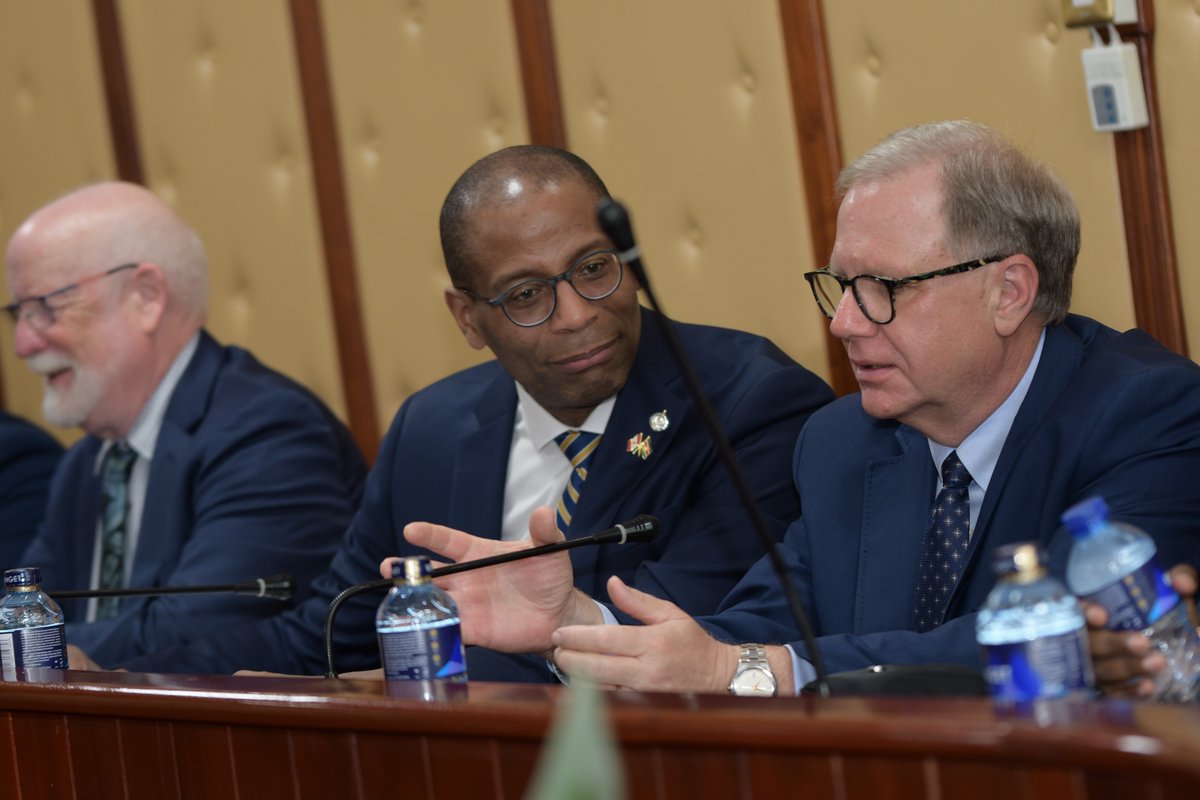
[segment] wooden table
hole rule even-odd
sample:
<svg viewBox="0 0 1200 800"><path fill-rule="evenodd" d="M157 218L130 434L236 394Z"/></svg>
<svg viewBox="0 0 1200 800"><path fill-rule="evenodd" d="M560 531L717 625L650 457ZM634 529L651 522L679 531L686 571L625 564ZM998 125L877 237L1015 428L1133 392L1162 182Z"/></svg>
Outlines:
<svg viewBox="0 0 1200 800"><path fill-rule="evenodd" d="M430 702L412 688L369 681L34 671L18 680L0 681L0 798L244 798L521 798L558 703L570 694L558 687L474 683L459 693ZM927 700L820 698L762 699L664 694L618 693L605 695L624 761L631 798L737 798L799 796L807 800L907 798L1031 799L1168 798L1200 796L1200 708L1165 707L1121 702L1051 703L1020 711L1002 712L986 700Z"/></svg>

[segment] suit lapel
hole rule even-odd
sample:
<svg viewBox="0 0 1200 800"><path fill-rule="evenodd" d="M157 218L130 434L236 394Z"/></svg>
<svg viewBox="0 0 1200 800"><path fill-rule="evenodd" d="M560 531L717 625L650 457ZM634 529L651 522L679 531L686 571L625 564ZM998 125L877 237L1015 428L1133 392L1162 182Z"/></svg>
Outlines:
<svg viewBox="0 0 1200 800"><path fill-rule="evenodd" d="M77 501L74 513L74 530L89 531L94 535L81 539L86 542L93 542L95 534L98 528L102 489L100 476L97 470L97 458L101 445L101 440L88 436L80 454L79 468L88 470L88 479L80 481L79 485L84 487ZM94 546L73 547L71 577L72 587L85 587L90 585L95 550ZM66 586L54 588L71 588Z"/></svg>
<svg viewBox="0 0 1200 800"><path fill-rule="evenodd" d="M183 500L179 497L180 491L188 491L188 483L180 474L192 444L193 431L203 418L208 407L212 385L216 379L222 359L222 348L206 332L201 332L197 347L169 400L155 445L140 525L130 585L147 586L160 584L159 575L167 561L173 560L181 545L177 539L163 535L164 531L178 529L169 516ZM185 537L190 535L190 527L184 527Z"/></svg>
<svg viewBox="0 0 1200 800"><path fill-rule="evenodd" d="M935 486L935 474L926 438L905 425L896 429L895 439L899 447L898 454L868 461L865 467L860 562L856 592L856 631L872 631L906 629L910 621L911 593L917 582L920 558ZM879 592L879 586L895 586L895 592Z"/></svg>
<svg viewBox="0 0 1200 800"><path fill-rule="evenodd" d="M615 517L626 512L630 515L654 512L651 508L624 509L625 501L666 455L679 431L687 424L699 424L698 420L689 418L690 407L673 361L665 350L655 319L643 310L640 350L625 385L619 393L603 437L596 451L568 533L569 539L589 535L624 520ZM594 575L599 550L593 547L573 551L572 557L578 587L595 595L600 587L584 585L584 576ZM651 426L650 417L664 411L668 424L665 430L655 431ZM636 444L639 436L643 444L639 454Z"/></svg>
<svg viewBox="0 0 1200 800"><path fill-rule="evenodd" d="M976 534L984 534L990 525L1005 488L1011 483L1009 477L1015 464L1029 439L1040 425L1056 399L1079 369L1083 354L1082 343L1068 330L1060 325L1047 328L1043 351L1033 380L1005 441L992 476L976 528Z"/></svg>
<svg viewBox="0 0 1200 800"><path fill-rule="evenodd" d="M500 539L503 520L504 495L517 398L513 381L504 370L497 370L497 377L485 391L476 411L477 427L465 434L460 441L446 443L456 451L456 459L451 478L448 524L452 527L486 538Z"/></svg>

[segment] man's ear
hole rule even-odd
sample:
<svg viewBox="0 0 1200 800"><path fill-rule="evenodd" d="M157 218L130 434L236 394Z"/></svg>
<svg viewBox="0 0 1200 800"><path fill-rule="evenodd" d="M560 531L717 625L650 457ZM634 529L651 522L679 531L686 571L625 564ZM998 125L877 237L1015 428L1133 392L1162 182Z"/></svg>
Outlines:
<svg viewBox="0 0 1200 800"><path fill-rule="evenodd" d="M1007 337L1016 332L1031 313L1036 299L1039 285L1038 270L1030 258L1023 254L1017 254L1001 261L999 279L994 298L993 319L998 334Z"/></svg>
<svg viewBox="0 0 1200 800"><path fill-rule="evenodd" d="M444 300L454 319L469 346L478 350L486 347L486 343L475 324L473 313L474 300L461 291L453 287L447 287L444 291Z"/></svg>
<svg viewBox="0 0 1200 800"><path fill-rule="evenodd" d="M131 280L130 291L130 299L134 306L139 325L144 333L152 333L157 330L166 311L169 291L166 278L161 267L153 262L144 262L137 265Z"/></svg>

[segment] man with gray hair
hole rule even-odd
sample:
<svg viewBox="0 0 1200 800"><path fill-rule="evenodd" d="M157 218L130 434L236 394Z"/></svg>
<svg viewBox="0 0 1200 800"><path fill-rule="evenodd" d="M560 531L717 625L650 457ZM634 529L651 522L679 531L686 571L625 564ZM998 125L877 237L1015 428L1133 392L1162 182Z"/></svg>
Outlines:
<svg viewBox="0 0 1200 800"><path fill-rule="evenodd" d="M313 394L258 362L245 350L220 345L203 329L207 306L206 255L198 235L159 198L141 186L113 182L83 187L38 210L15 231L6 251L8 285L13 301L5 309L13 320L15 352L43 379L43 415L56 426L81 428L87 435L72 447L55 472L45 521L21 562L41 569L46 590L78 588L171 587L228 584L275 573L292 573L303 598L312 579L325 568L358 504L366 467L347 430ZM68 640L102 664L111 664L283 610L279 603L251 597L176 595L63 601Z"/></svg>
<svg viewBox="0 0 1200 800"><path fill-rule="evenodd" d="M959 121L918 126L894 134L842 172L836 241L829 266L805 275L834 335L844 344L861 390L815 412L798 439L793 473L803 512L786 533L780 554L814 623L819 650L831 672L881 664L956 663L980 667L974 617L995 582L989 563L998 545L1034 540L1048 553L1050 571L1062 575L1071 542L1058 520L1064 509L1092 495L1105 496L1114 517L1143 527L1155 538L1162 563L1195 565L1200 557L1200 496L1193 478L1200 470L1200 368L1136 330L1121 333L1067 311L1080 238L1078 213L1067 189L1049 172L985 126ZM452 576L444 584L459 602L466 640L504 649L519 646L552 654L560 669L610 685L637 689L792 694L814 676L806 648L767 560L755 564L713 616L693 619L677 607L611 578L607 590L616 607L645 625L600 625L599 611L583 598L554 596L570 563L559 557ZM1164 667L1141 634L1092 632L1097 678L1107 689L1149 691L1144 674ZM407 540L457 560L480 557L497 548L468 534L425 523L407 528ZM556 538L544 525L532 531L534 545ZM472 629L470 620L502 621Z"/></svg>

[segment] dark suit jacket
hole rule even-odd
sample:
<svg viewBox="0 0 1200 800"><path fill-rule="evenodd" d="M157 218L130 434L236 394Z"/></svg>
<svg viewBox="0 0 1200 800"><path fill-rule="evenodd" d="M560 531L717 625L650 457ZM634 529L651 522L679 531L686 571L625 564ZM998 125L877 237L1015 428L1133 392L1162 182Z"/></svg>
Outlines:
<svg viewBox="0 0 1200 800"><path fill-rule="evenodd" d="M44 514L52 474L63 452L61 445L42 429L24 420L0 411L0 571L25 565L18 562L35 534Z"/></svg>
<svg viewBox="0 0 1200 800"><path fill-rule="evenodd" d="M517 400L513 380L495 361L453 375L412 396L398 412L369 477L364 503L328 573L317 581L317 596L297 610L269 623L130 665L140 670L227 671L242 667L306 673L324 672L322 631L329 600L347 586L378 578L378 564L384 556L414 552L401 535L410 521L431 521L485 536L500 536L505 478ZM665 531L652 543L572 550L577 587L596 598L606 600L604 581L614 573L643 590L672 600L693 613L709 613L761 552L708 435L668 353L651 312L644 311L638 355L594 456L568 537L587 535L641 513L658 515ZM795 437L810 413L833 398L828 386L761 337L717 328L683 325L677 328L749 477L776 540L798 511L787 468ZM362 669L379 665L372 619L382 595L364 595L344 605L335 626L339 670ZM472 678L523 679L534 675L507 671L511 661L483 664L472 655ZM651 436L653 453L644 461L626 451L627 439L639 433ZM661 433L651 431L648 417L665 408L671 425ZM536 675L548 674L542 662Z"/></svg>
<svg viewBox="0 0 1200 800"><path fill-rule="evenodd" d="M964 574L949 603L946 624L922 635L907 631L922 544L937 480L926 438L905 425L873 419L862 411L859 395L846 396L813 416L796 446L795 473L804 514L788 531L781 551L819 638L819 647L831 672L879 664L950 662L981 666L974 635L975 614L994 585L989 556L999 544L1035 540L1048 551L1051 571L1062 577L1071 541L1058 519L1063 509L1096 493L1105 496L1115 517L1144 528L1155 537L1164 566L1200 558L1200 367L1166 350L1140 330L1121 334L1084 317L1072 316L1062 325L1048 329L1044 349L1033 381L1003 447L977 520ZM781 600L778 584L765 563L758 563L705 625L723 640L791 643L802 657L807 651Z"/></svg>
<svg viewBox="0 0 1200 800"><path fill-rule="evenodd" d="M307 596L312 579L326 568L359 501L366 469L348 430L307 390L262 365L243 349L221 346L203 333L198 346L169 401L153 457L130 585L136 587L226 584L286 572L297 578L301 598ZM234 595L179 595L156 598L124 598L117 618L85 624L86 600L64 600L68 642L80 646L101 664L111 664L222 630L236 623L276 615L286 607L277 601ZM42 568L44 589L86 588L90 581L101 486L94 466L103 441L90 435L71 448L55 476L46 521L23 561Z"/></svg>

